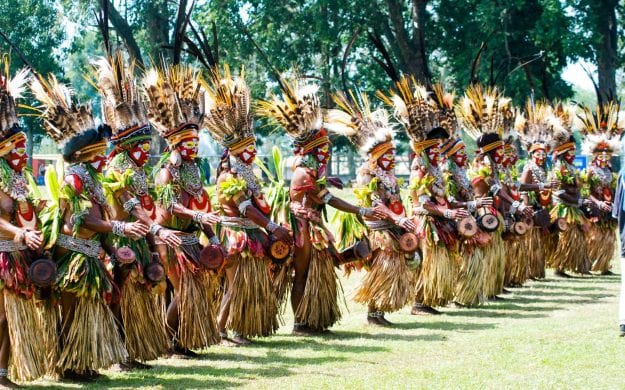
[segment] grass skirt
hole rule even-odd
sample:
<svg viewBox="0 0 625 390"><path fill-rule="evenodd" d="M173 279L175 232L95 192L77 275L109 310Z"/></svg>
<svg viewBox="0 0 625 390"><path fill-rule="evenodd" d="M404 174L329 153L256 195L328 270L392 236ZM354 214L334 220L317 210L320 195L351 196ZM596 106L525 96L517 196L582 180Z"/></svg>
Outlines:
<svg viewBox="0 0 625 390"><path fill-rule="evenodd" d="M423 258L417 281L416 290L416 301L424 305L432 307L441 306L445 306L453 299L454 293L454 260L448 248L441 243L432 245L422 240L422 254Z"/></svg>
<svg viewBox="0 0 625 390"><path fill-rule="evenodd" d="M411 270L407 267L405 253L396 248L397 244L388 232L378 231L372 231L370 237L373 253L370 270L363 279L360 287L357 291L354 300L359 303L364 304L372 303L376 309L385 312L394 312L404 307L412 297L413 279Z"/></svg>
<svg viewBox="0 0 625 390"><path fill-rule="evenodd" d="M238 263L233 283L227 327L239 333L245 337L257 337L268 336L274 333L279 328L278 315L278 305L268 270L267 260L261 257L255 257L246 251L237 255L236 263Z"/></svg>
<svg viewBox="0 0 625 390"><path fill-rule="evenodd" d="M462 243L460 247L460 265L456 278L454 290L455 302L465 306L475 306L483 304L485 299L484 286L484 278L487 264L484 260L484 254L483 249L476 245L469 243Z"/></svg>
<svg viewBox="0 0 625 390"><path fill-rule="evenodd" d="M200 266L199 262L200 246L196 245L186 245L176 248L173 252L169 249L169 260L171 264L172 258L177 259L177 266L180 282L178 297L179 326L177 332L177 339L181 347L189 349L202 349L218 343L220 339L216 321L215 306L213 300L215 286L210 282L215 280L210 276L209 272Z"/></svg>
<svg viewBox="0 0 625 390"><path fill-rule="evenodd" d="M490 244L483 249L485 266L484 285L484 290L487 297L492 297L498 295L503 291L503 287L505 268L505 249L504 242L499 231L491 233L491 239Z"/></svg>
<svg viewBox="0 0 625 390"><path fill-rule="evenodd" d="M504 285L507 286L521 286L528 280L528 264L530 237L531 233L527 232L524 236L514 239L506 241L506 257Z"/></svg>
<svg viewBox="0 0 625 390"><path fill-rule="evenodd" d="M544 228L532 227L523 239L527 241L527 247L528 277L530 278L541 279L545 278L545 262L549 241L552 237L551 232L545 232Z"/></svg>
<svg viewBox="0 0 625 390"><path fill-rule="evenodd" d="M10 291L4 289L4 305L8 326L11 347L10 364L12 376L21 381L30 381L41 377L48 372L47 347L45 333L36 303L34 298L26 299Z"/></svg>
<svg viewBox="0 0 625 390"><path fill-rule="evenodd" d="M599 272L608 272L611 268L611 262L614 258L618 258L617 249L616 223L603 221L595 224L591 224L589 230L586 234L586 243L588 252L588 256L591 262L593 262L592 271Z"/></svg>
<svg viewBox="0 0 625 390"><path fill-rule="evenodd" d="M169 346L169 338L166 331L165 318L165 302L164 289L154 288L155 286L144 278L144 268L152 261L151 254L146 239L136 240L120 237L114 242L114 247L128 246L135 252L136 260L132 265L128 276L121 287L121 297L120 304L122 323L124 329L125 343L130 359L144 361L153 360L167 353Z"/></svg>
<svg viewBox="0 0 625 390"><path fill-rule="evenodd" d="M341 319L341 313L338 303L339 295L342 295L342 289L336 272L334 266L334 261L329 249L319 249L313 246L311 249L311 254L306 283L303 295L295 313L295 318L297 322L305 323L311 328L319 330L324 330L332 326Z"/></svg>
<svg viewBox="0 0 625 390"><path fill-rule="evenodd" d="M579 209L560 204L551 211L552 221L556 218L566 218L568 225L568 230L559 233L555 249L551 254L548 263L554 268L583 274L589 272L591 267L587 251L585 233L583 228L587 221Z"/></svg>
<svg viewBox="0 0 625 390"><path fill-rule="evenodd" d="M127 358L127 352L118 331L113 314L103 298L77 297L74 304L74 311L72 321L64 321L63 326L62 347L57 365L59 371L74 370L83 372L87 370L96 370L109 367L114 364L122 362Z"/></svg>

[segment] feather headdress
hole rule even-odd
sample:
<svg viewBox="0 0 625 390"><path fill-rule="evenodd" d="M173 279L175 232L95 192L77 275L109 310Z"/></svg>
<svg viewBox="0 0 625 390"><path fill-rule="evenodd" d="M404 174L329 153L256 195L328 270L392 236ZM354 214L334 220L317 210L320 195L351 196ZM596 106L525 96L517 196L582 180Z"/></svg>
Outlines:
<svg viewBox="0 0 625 390"><path fill-rule="evenodd" d="M271 100L258 102L258 114L268 119L272 125L283 128L286 133L293 141L298 153L305 154L311 151L317 146L328 142L327 134L323 127L323 119L320 102L317 95L318 85L307 83L301 83L296 76L289 80L281 80L281 96L273 96Z"/></svg>
<svg viewBox="0 0 625 390"><path fill-rule="evenodd" d="M184 139L191 136L197 136L197 131L204 118L205 110L204 91L201 84L201 75L199 70L186 65L177 65L169 66L165 65L163 69L152 68L147 70L142 80L143 91L145 95L149 120L161 136L172 146L177 144Z"/></svg>
<svg viewBox="0 0 625 390"><path fill-rule="evenodd" d="M619 142L625 126L625 113L619 112L619 104L614 102L598 106L593 110L588 107L582 107L582 112L577 115L576 127L583 133L585 137L582 146L583 153L587 155L603 151L613 154L617 153L620 148Z"/></svg>
<svg viewBox="0 0 625 390"><path fill-rule="evenodd" d="M110 128L103 126L96 128L90 104L78 104L74 101L72 89L66 85L59 82L54 75L49 75L47 79L41 76L34 78L30 85L35 98L39 101L40 105L36 107L44 123L44 128L47 133L62 149L63 156L67 159L77 152L84 155L94 152L99 152L106 149L106 139L110 134Z"/></svg>
<svg viewBox="0 0 625 390"><path fill-rule="evenodd" d="M376 160L382 155L394 147L392 143L393 135L393 130L389 123L389 117L387 111L380 109L372 112L370 102L365 94L355 94L349 90L349 97L343 94L334 95L333 99L339 108L328 110L326 114L325 126L331 132L345 136L354 146L362 157Z"/></svg>
<svg viewBox="0 0 625 390"><path fill-rule="evenodd" d="M10 58L8 54L2 54L0 61L1 70L0 75L0 157L11 151L17 143L27 139L20 126L17 113L16 100L21 98L29 77L27 69L19 70L12 78L10 74Z"/></svg>
<svg viewBox="0 0 625 390"><path fill-rule="evenodd" d="M445 91L445 90L442 84L434 84L433 89L434 93L432 99L433 103L437 110L439 125L445 129L449 134L450 138L440 146L440 152L448 158L454 155L454 154L465 146L458 128L458 120L455 111L454 101L455 99L455 94Z"/></svg>
<svg viewBox="0 0 625 390"><path fill-rule="evenodd" d="M548 150L553 129L553 114L551 106L545 101L534 102L528 98L524 112L517 115L515 121L515 129L521 140L523 146L530 154L538 149Z"/></svg>
<svg viewBox="0 0 625 390"><path fill-rule="evenodd" d="M415 152L419 152L439 142L438 140L431 140L427 139L429 133L435 128L439 126L436 108L430 99L426 88L416 82L415 78L403 76L395 85L395 90L388 96L379 91L377 94L380 99L390 106L394 107L394 115L404 127L411 141L411 145Z"/></svg>
<svg viewBox="0 0 625 390"><path fill-rule="evenodd" d="M487 153L503 145L502 138L510 132L514 122L514 113L512 109L510 99L505 97L495 88L490 88L484 89L479 85L472 85L466 90L464 95L457 107L457 111L461 125L466 133L472 138L476 140L481 153Z"/></svg>
<svg viewBox="0 0 625 390"><path fill-rule="evenodd" d="M134 73L135 65L134 60L126 64L121 51L117 51L113 56L100 58L94 62L96 84L102 96L102 111L104 120L111 128L113 134L110 139L113 144L118 145L150 138L150 128L143 96L137 91L137 81Z"/></svg>
<svg viewBox="0 0 625 390"><path fill-rule="evenodd" d="M574 108L572 105L562 102L554 102L553 107L553 114L548 118L552 126L551 147L555 155L558 156L563 154L575 148L575 141L573 137L572 128L575 116Z"/></svg>
<svg viewBox="0 0 625 390"><path fill-rule="evenodd" d="M254 142L253 115L251 107L251 94L249 88L244 79L244 72L242 68L239 77L232 77L229 67L225 65L222 72L218 69L214 70L210 78L209 83L205 83L205 99L206 115L204 119L204 125L218 143L236 153Z"/></svg>

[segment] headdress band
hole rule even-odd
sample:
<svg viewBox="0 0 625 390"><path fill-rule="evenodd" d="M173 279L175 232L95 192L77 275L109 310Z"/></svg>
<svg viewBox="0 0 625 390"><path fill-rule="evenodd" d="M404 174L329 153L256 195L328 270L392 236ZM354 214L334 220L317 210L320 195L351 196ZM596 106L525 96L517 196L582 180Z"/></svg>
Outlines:
<svg viewBox="0 0 625 390"><path fill-rule="evenodd" d="M481 148L480 149L480 153L484 154L494 150L499 147L503 147L504 146L504 142L500 140L499 140L485 146Z"/></svg>
<svg viewBox="0 0 625 390"><path fill-rule="evenodd" d="M327 133L319 131L319 136L315 137L307 143L301 146L300 150L300 154L305 155L309 153L314 149L324 144L329 143L329 137L325 134Z"/></svg>
<svg viewBox="0 0 625 390"><path fill-rule="evenodd" d="M197 132L198 128L197 124L193 123L185 123L180 126L172 131L167 135L165 136L170 146L175 146L183 140L192 137L197 137Z"/></svg>
<svg viewBox="0 0 625 390"><path fill-rule="evenodd" d="M371 150L370 155L370 160L372 161L376 161L390 150L394 149L394 145L390 142L385 142L376 146Z"/></svg>
<svg viewBox="0 0 625 390"><path fill-rule="evenodd" d="M15 148L15 145L20 142L26 140L26 136L24 132L20 131L0 143L0 157L5 155Z"/></svg>
<svg viewBox="0 0 625 390"><path fill-rule="evenodd" d="M575 143L573 142L568 142L566 143L561 145L555 148L554 147L554 152L557 156L558 155L562 154L567 151L572 150L575 148Z"/></svg>
<svg viewBox="0 0 625 390"><path fill-rule="evenodd" d="M90 154L94 152L105 152L107 147L107 143L106 140L102 140L95 143L86 146L78 151L78 154L83 155Z"/></svg>
<svg viewBox="0 0 625 390"><path fill-rule="evenodd" d="M417 142L413 141L412 140L411 145L415 153L418 153L439 143L440 139L430 139L426 140Z"/></svg>
<svg viewBox="0 0 625 390"><path fill-rule="evenodd" d="M453 139L448 141L444 144L442 145L440 149L441 153L445 155L448 158L452 156L457 152L463 147L465 146L464 143L461 138L456 138L458 139Z"/></svg>
<svg viewBox="0 0 625 390"><path fill-rule="evenodd" d="M235 155L239 153L248 146L254 143L256 139L255 138L254 136L250 136L242 139L236 142L227 148L229 149L231 153Z"/></svg>

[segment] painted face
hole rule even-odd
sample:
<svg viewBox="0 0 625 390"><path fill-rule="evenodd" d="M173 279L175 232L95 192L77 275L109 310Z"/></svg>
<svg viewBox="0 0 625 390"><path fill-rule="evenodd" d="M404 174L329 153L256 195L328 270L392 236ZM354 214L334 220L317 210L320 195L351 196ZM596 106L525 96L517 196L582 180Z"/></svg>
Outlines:
<svg viewBox="0 0 625 390"><path fill-rule="evenodd" d="M503 146L499 146L493 150L492 153L492 157L494 162L498 164L502 164L503 162L505 153L504 152L504 148Z"/></svg>
<svg viewBox="0 0 625 390"><path fill-rule="evenodd" d="M427 149L426 151L429 162L432 166L437 166L440 159L440 150L439 148L440 144L440 140L437 144Z"/></svg>
<svg viewBox="0 0 625 390"><path fill-rule="evenodd" d="M318 163L322 164L326 164L328 161L330 157L330 147L328 143L324 143L313 150L313 154Z"/></svg>
<svg viewBox="0 0 625 390"><path fill-rule="evenodd" d="M88 162L93 168L96 172L101 173L103 170L105 166L106 162L106 156L103 154L97 154L89 161Z"/></svg>
<svg viewBox="0 0 625 390"><path fill-rule="evenodd" d="M503 164L506 167L514 166L518 160L518 156L515 148L514 147L510 147L506 149L505 150L505 156Z"/></svg>
<svg viewBox="0 0 625 390"><path fill-rule="evenodd" d="M248 145L244 150L240 152L237 156L241 161L248 165L252 164L256 158L257 152L254 142L253 144Z"/></svg>
<svg viewBox="0 0 625 390"><path fill-rule="evenodd" d="M465 148L463 145L452 157L458 167L465 167L468 159Z"/></svg>
<svg viewBox="0 0 625 390"><path fill-rule="evenodd" d="M197 157L199 144L199 137L192 137L182 141L177 147L178 150L183 160L188 161L194 160Z"/></svg>
<svg viewBox="0 0 625 390"><path fill-rule="evenodd" d="M389 171L395 168L395 149L391 149L379 158L378 157L377 163L379 167L386 171Z"/></svg>
<svg viewBox="0 0 625 390"><path fill-rule="evenodd" d="M547 156L547 154L545 150L541 148L542 149L538 149L533 152L532 157L534 161L535 164L539 166L543 166L545 163Z"/></svg>
<svg viewBox="0 0 625 390"><path fill-rule="evenodd" d="M136 165L140 167L144 165L148 160L150 156L150 143L146 140L147 141L142 141L136 144L129 152L130 158L134 161Z"/></svg>
<svg viewBox="0 0 625 390"><path fill-rule="evenodd" d="M5 157L8 162L10 167L17 172L21 172L26 165L28 160L28 156L26 152L26 141L21 141L16 144L14 149L12 149L10 153Z"/></svg>
<svg viewBox="0 0 625 390"><path fill-rule="evenodd" d="M610 162L612 155L610 152L604 151L600 151L602 152L596 153L594 155L593 163L597 166L601 168L604 168L608 166Z"/></svg>
<svg viewBox="0 0 625 390"><path fill-rule="evenodd" d="M573 164L575 157L575 149L571 149L566 152L563 157L566 162L570 164Z"/></svg>

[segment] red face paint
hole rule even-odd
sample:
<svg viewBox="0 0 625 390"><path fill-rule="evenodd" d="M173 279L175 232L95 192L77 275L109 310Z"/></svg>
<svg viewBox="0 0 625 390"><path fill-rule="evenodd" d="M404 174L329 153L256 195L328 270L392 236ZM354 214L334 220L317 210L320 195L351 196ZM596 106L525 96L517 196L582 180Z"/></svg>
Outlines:
<svg viewBox="0 0 625 390"><path fill-rule="evenodd" d="M199 137L193 137L182 141L177 147L182 159L186 161L190 161L195 159L197 157L199 144Z"/></svg>
<svg viewBox="0 0 625 390"><path fill-rule="evenodd" d="M135 163L139 167L143 166L149 159L150 155L150 143L147 141L142 141L134 146L129 152L129 156Z"/></svg>
<svg viewBox="0 0 625 390"><path fill-rule="evenodd" d="M28 160L28 155L26 152L26 141L21 141L16 144L14 149L12 149L10 153L5 157L7 160L10 167L14 170L18 172L22 171L26 165Z"/></svg>

